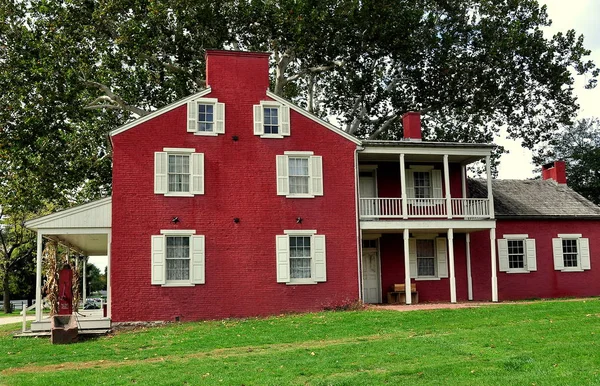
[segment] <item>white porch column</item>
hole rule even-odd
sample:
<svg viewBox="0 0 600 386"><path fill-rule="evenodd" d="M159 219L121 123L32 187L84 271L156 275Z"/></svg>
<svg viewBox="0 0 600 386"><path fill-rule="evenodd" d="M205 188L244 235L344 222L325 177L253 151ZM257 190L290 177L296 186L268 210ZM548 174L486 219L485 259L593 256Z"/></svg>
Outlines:
<svg viewBox="0 0 600 386"><path fill-rule="evenodd" d="M467 276L468 296L468 300L472 301L473 299L472 279L471 268L471 263L470 242L470 233L466 233L466 258Z"/></svg>
<svg viewBox="0 0 600 386"><path fill-rule="evenodd" d="M454 232L452 228L447 230L448 248L449 267L450 297L450 302L455 304L457 300L456 297L456 282L455 275L454 252L454 241L453 243L454 236Z"/></svg>
<svg viewBox="0 0 600 386"><path fill-rule="evenodd" d="M444 178L445 190L446 207L447 213L447 218L450 219L452 218L451 195L450 192L449 165L448 160L448 156L446 153L443 157Z"/></svg>
<svg viewBox="0 0 600 386"><path fill-rule="evenodd" d="M83 260L83 290L82 299L84 307L85 307L86 300L87 296L87 282L86 278L87 274L87 261L88 257L84 255Z"/></svg>
<svg viewBox="0 0 600 386"><path fill-rule="evenodd" d="M492 296L492 302L498 302L498 289L497 276L496 253L496 232L494 227L490 231L490 237L491 259L491 274Z"/></svg>
<svg viewBox="0 0 600 386"><path fill-rule="evenodd" d="M111 306L112 302L111 287L111 234L112 230L107 233L107 270L106 274L107 288L107 317L111 318Z"/></svg>
<svg viewBox="0 0 600 386"><path fill-rule="evenodd" d="M37 243L36 266L36 320L37 322L41 321L42 317L42 263L43 255L42 257L43 249L43 235L41 231L37 231Z"/></svg>
<svg viewBox="0 0 600 386"><path fill-rule="evenodd" d="M412 303L411 284L410 270L409 249L409 229L404 229L403 237L404 239L404 257L405 279L405 284L406 304L409 305Z"/></svg>
<svg viewBox="0 0 600 386"><path fill-rule="evenodd" d="M493 194L492 189L492 180L490 160L490 156L486 156L486 165L487 183L488 201L490 218L492 219L495 217L494 210Z"/></svg>
<svg viewBox="0 0 600 386"><path fill-rule="evenodd" d="M407 195L406 190L406 179L405 160L405 156L402 152L400 155L400 165L401 199L401 203L402 215L403 219L407 219L408 217Z"/></svg>

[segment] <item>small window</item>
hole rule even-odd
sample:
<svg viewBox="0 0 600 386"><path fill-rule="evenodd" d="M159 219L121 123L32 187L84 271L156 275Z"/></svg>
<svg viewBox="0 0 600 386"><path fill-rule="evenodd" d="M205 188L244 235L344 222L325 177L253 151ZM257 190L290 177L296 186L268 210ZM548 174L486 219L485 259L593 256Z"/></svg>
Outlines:
<svg viewBox="0 0 600 386"><path fill-rule="evenodd" d="M555 270L560 270L564 272L574 272L587 270L591 269L589 238L584 238L582 234L559 234L557 238L552 238Z"/></svg>
<svg viewBox="0 0 600 386"><path fill-rule="evenodd" d="M370 240L364 240L363 238L362 243L362 248L365 249L376 249L377 247L377 241L376 239Z"/></svg>
<svg viewBox="0 0 600 386"><path fill-rule="evenodd" d="M274 107L264 107L263 111L264 121L264 134L279 134L279 115L278 108Z"/></svg>
<svg viewBox="0 0 600 386"><path fill-rule="evenodd" d="M501 272L516 273L526 273L537 270L536 265L536 247L535 240L528 238L528 234L504 234L502 239L498 239L498 249L499 269Z"/></svg>
<svg viewBox="0 0 600 386"><path fill-rule="evenodd" d="M203 235L195 235L195 230L161 230L161 235L153 235L151 238L151 260L152 264L151 277L151 283L154 285L173 286L188 286L205 283L205 255L205 241Z"/></svg>
<svg viewBox="0 0 600 386"><path fill-rule="evenodd" d="M448 277L447 258L447 246L445 238L435 237L438 235L419 235L419 238L409 238L409 253L410 277L419 280L435 280Z"/></svg>
<svg viewBox="0 0 600 386"><path fill-rule="evenodd" d="M188 102L188 112L187 131L197 135L214 136L220 134L224 134L225 130L225 105L214 98L201 98L199 99Z"/></svg>
<svg viewBox="0 0 600 386"><path fill-rule="evenodd" d="M285 235L276 236L277 262L277 282L291 284L313 284L326 281L326 267L325 236L316 234L314 230L299 231L295 230L287 230Z"/></svg>
<svg viewBox="0 0 600 386"><path fill-rule="evenodd" d="M189 161L190 157L188 154L184 155L176 155L168 154L168 192L189 192L190 188L190 163Z"/></svg>
<svg viewBox="0 0 600 386"><path fill-rule="evenodd" d="M213 132L214 122L214 105L210 104L198 103L198 132Z"/></svg>
<svg viewBox="0 0 600 386"><path fill-rule="evenodd" d="M323 187L322 156L314 156L312 152L289 151L284 155L278 155L276 159L277 187L277 195L284 195L289 198L310 198L323 195Z"/></svg>
<svg viewBox="0 0 600 386"><path fill-rule="evenodd" d="M166 282L177 281L189 281L190 277L190 237L174 236L166 236Z"/></svg>
<svg viewBox="0 0 600 386"><path fill-rule="evenodd" d="M409 204L416 205L431 205L435 203L434 199L443 197L442 182L442 171L433 168L433 166L421 165L413 165L407 169L405 174L406 182L406 192L407 198L414 199L409 201Z"/></svg>
<svg viewBox="0 0 600 386"><path fill-rule="evenodd" d="M155 152L155 187L154 192L157 194L163 194L171 196L192 196L196 194L204 194L204 158L203 153L195 153L193 149L165 148L163 152Z"/></svg>
<svg viewBox="0 0 600 386"><path fill-rule="evenodd" d="M417 239L416 245L417 261L417 273L418 277L425 276L435 277L435 261L436 259L435 254L434 239Z"/></svg>
<svg viewBox="0 0 600 386"><path fill-rule="evenodd" d="M413 172L414 180L414 192L415 198L431 198L432 196L431 177L430 172Z"/></svg>
<svg viewBox="0 0 600 386"><path fill-rule="evenodd" d="M264 138L282 138L290 135L290 110L288 106L275 101L261 101L260 105L254 105L254 134L259 135Z"/></svg>

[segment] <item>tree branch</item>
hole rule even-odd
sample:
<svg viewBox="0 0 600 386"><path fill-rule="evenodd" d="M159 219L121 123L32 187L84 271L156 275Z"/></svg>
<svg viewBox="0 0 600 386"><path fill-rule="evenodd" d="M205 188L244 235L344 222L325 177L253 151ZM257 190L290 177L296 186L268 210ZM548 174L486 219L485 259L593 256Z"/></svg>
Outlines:
<svg viewBox="0 0 600 386"><path fill-rule="evenodd" d="M396 115L390 118L374 132L367 139L371 140L375 139L382 133L389 129L390 126L398 119L399 119L400 115Z"/></svg>
<svg viewBox="0 0 600 386"><path fill-rule="evenodd" d="M102 97L97 98L95 101L101 100L110 101L110 105L114 106L118 106L121 110L128 111L137 115L141 117L150 114L150 112L128 104L119 96L115 93L107 86L98 82L83 80L87 84L93 86L103 91L106 95ZM91 104L85 107L88 108L109 108L107 107L95 107L98 106L104 106L102 105L91 105Z"/></svg>

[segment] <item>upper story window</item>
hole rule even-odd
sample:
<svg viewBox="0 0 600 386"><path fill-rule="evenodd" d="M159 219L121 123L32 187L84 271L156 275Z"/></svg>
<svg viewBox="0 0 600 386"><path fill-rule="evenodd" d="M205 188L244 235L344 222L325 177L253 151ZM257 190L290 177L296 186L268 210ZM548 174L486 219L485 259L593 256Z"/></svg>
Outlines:
<svg viewBox="0 0 600 386"><path fill-rule="evenodd" d="M413 165L406 169L406 193L408 198L426 199L435 198L442 198L442 175L441 170L433 169L433 166L421 165Z"/></svg>
<svg viewBox="0 0 600 386"><path fill-rule="evenodd" d="M155 285L174 286L188 286L205 283L205 240L203 235L195 235L195 230L161 230L161 235L153 235L151 238L151 260L152 264L151 279L151 284Z"/></svg>
<svg viewBox="0 0 600 386"><path fill-rule="evenodd" d="M419 280L435 280L448 277L447 258L447 249L446 238L436 237L438 235L419 235L419 237L409 239L409 261L411 278Z"/></svg>
<svg viewBox="0 0 600 386"><path fill-rule="evenodd" d="M322 160L322 156L314 156L312 152L292 151L288 151L283 155L278 155L276 159L277 185L277 195L284 195L289 198L311 198L317 196L323 195L323 183Z"/></svg>
<svg viewBox="0 0 600 386"><path fill-rule="evenodd" d="M581 271L591 269L589 243L589 239L583 238L581 234L558 234L558 238L553 238L553 253L555 270L560 270L565 272L572 271Z"/></svg>
<svg viewBox="0 0 600 386"><path fill-rule="evenodd" d="M195 100L188 102L187 108L188 110L187 131L199 135L214 135L223 134L225 131L225 105L214 98L200 98Z"/></svg>
<svg viewBox="0 0 600 386"><path fill-rule="evenodd" d="M169 196L192 196L196 194L204 194L204 157L203 153L194 153L195 149L179 148L164 148L162 152L155 152L155 174L154 192L157 194L163 194Z"/></svg>
<svg viewBox="0 0 600 386"><path fill-rule="evenodd" d="M286 230L284 235L276 236L277 262L277 282L292 284L313 284L326 281L326 266L325 235L316 235L316 230Z"/></svg>
<svg viewBox="0 0 600 386"><path fill-rule="evenodd" d="M282 138L290 135L290 116L289 107L274 101L261 101L259 105L254 105L254 134L259 135L264 138Z"/></svg>
<svg viewBox="0 0 600 386"><path fill-rule="evenodd" d="M529 239L527 234L504 234L503 238L498 240L498 248L499 270L504 272L515 273L525 273L537 270L536 263L536 248L535 239Z"/></svg>

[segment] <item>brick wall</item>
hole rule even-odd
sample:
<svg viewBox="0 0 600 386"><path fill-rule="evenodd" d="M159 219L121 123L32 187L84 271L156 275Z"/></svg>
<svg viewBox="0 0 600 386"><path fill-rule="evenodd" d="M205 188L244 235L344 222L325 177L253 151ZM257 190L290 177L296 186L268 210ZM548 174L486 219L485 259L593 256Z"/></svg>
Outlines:
<svg viewBox="0 0 600 386"><path fill-rule="evenodd" d="M186 132L186 106L179 107L113 137L113 214L111 255L112 315L114 321L153 320L189 320L274 314L282 312L316 310L358 299L357 236L356 226L354 153L356 145L317 123L291 110L291 136L281 139L266 139L253 135L253 105L267 99L265 93L268 82L267 56L248 54L239 56L221 55L209 56L208 80L213 92L205 97L217 98L226 104L225 134L214 137L198 136ZM192 287L170 288L151 285L150 236L159 234L161 229L194 229L206 239L206 284ZM314 285L289 285L276 283L275 235L283 234L283 229L313 229L326 236L327 258L327 282ZM165 147L190 148L205 154L205 194L193 197L167 197L153 194L154 154ZM289 199L276 194L276 155L290 150L311 151L323 157L324 196L311 199ZM177 225L170 222L175 215L181 220ZM301 224L296 223L297 216L304 218Z"/></svg>

